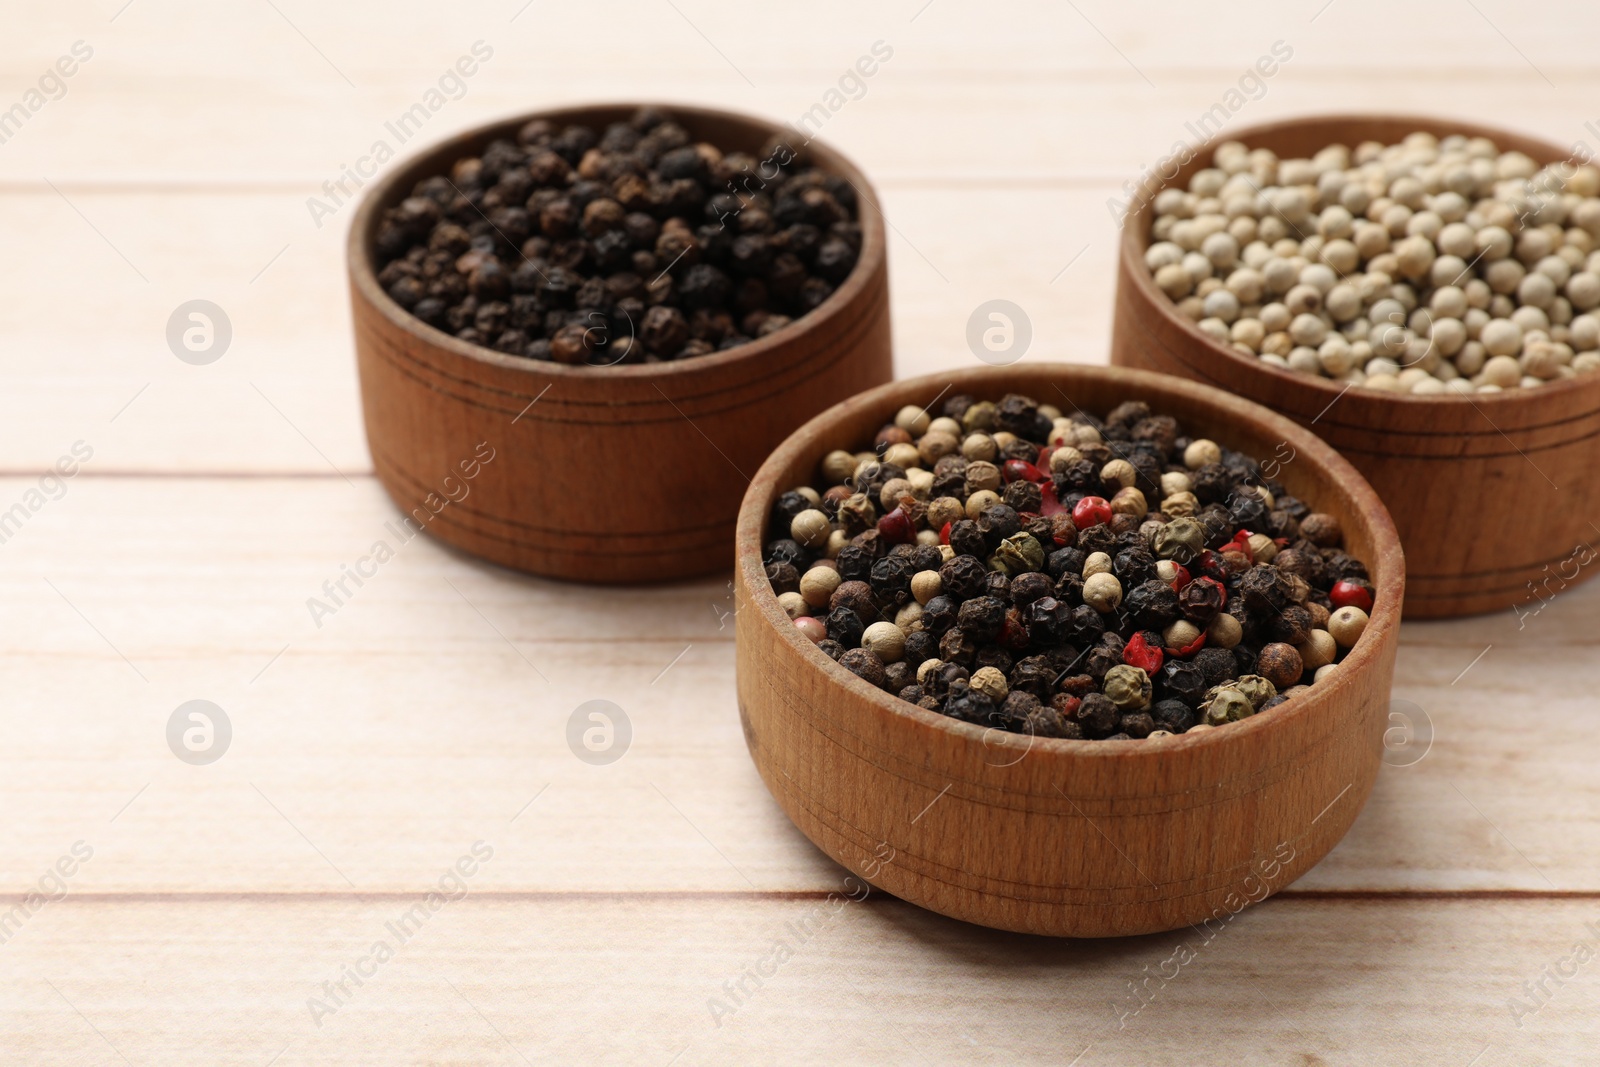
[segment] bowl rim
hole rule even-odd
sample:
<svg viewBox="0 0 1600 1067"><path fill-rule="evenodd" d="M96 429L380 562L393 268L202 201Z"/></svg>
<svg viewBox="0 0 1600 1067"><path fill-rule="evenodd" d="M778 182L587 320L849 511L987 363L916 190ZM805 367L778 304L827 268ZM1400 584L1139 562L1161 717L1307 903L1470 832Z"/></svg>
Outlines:
<svg viewBox="0 0 1600 1067"><path fill-rule="evenodd" d="M1329 405L1357 387L1337 387L1333 379L1301 374L1248 358L1215 340L1178 312L1176 303L1157 287L1142 254L1147 249L1148 217L1152 214L1155 196L1171 184L1155 170L1139 185L1122 219L1119 258L1127 279L1167 322L1178 326L1192 340L1229 359L1245 373L1258 373L1273 382L1320 392ZM1442 137L1454 134L1488 138L1501 147L1512 146L1552 157L1541 165L1573 157L1542 137L1464 119L1397 113L1361 112L1330 112L1292 116L1221 132L1191 149L1193 161L1211 157L1220 143L1262 141L1291 130L1354 123L1377 123L1401 125ZM1429 406L1469 404L1503 410L1537 397L1559 399L1583 389L1597 393L1596 407L1600 407L1600 373L1584 377L1551 381L1531 390L1521 388L1488 394L1422 396L1359 390L1361 402L1389 404L1421 414Z"/></svg>
<svg viewBox="0 0 1600 1067"><path fill-rule="evenodd" d="M863 171L844 154L814 136L802 145L825 170L848 181L856 190L863 243L854 268L822 304L779 330L735 348L681 360L605 366L567 364L512 355L461 340L422 321L396 303L377 281L372 241L383 207L403 180L416 181L416 172L465 153L475 143L515 132L518 127L534 119L591 123L613 121L643 107L659 108L675 118L734 123L771 135L794 131L790 125L738 112L677 102L650 100L620 100L568 104L512 113L472 125L419 148L395 162L365 188L346 237L346 268L356 292L394 328L408 333L420 343L505 370L547 377L597 381L668 379L705 371L713 371L750 359L769 358L801 333L852 307L880 269L886 256L884 217L877 192Z"/></svg>
<svg viewBox="0 0 1600 1067"><path fill-rule="evenodd" d="M1158 759L1215 745L1247 743L1263 730L1279 729L1320 712L1354 686L1354 677L1384 657L1384 645L1398 638L1405 583L1404 559L1398 533L1386 508L1362 476L1330 446L1309 431L1264 406L1202 383L1131 368L1050 361L1031 362L1003 367L966 368L889 382L827 409L793 432L766 460L751 481L740 507L736 535L736 569L748 598L746 603L798 656L881 714L905 719L924 729L941 731L985 745L992 734L1029 738L1028 753L1039 751L1060 758ZM766 577L761 555L770 505L781 491L778 476L830 425L861 410L882 409L888 419L917 392L977 385L984 380L998 381L1020 371L1043 378L1059 374L1069 386L1073 379L1095 379L1127 389L1130 399L1144 399L1152 390L1185 395L1217 408L1220 414L1253 420L1268 433L1280 435L1334 480L1344 484L1370 526L1376 559L1362 561L1380 573L1368 626L1340 666L1328 685L1315 687L1307 699L1292 701L1268 715L1255 715L1216 729L1113 744L1087 739L1040 738L967 723L909 703L862 680L826 655L797 629L781 607Z"/></svg>

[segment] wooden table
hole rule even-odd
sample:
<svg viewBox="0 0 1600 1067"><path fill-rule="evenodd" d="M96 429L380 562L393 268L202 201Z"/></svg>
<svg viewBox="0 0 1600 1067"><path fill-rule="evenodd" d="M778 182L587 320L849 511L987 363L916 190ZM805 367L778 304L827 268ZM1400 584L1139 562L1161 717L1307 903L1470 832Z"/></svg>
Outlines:
<svg viewBox="0 0 1600 1067"><path fill-rule="evenodd" d="M1101 944L1034 939L959 925L880 895L830 906L847 879L783 818L752 769L736 722L727 578L642 590L589 590L506 573L417 538L320 621L306 604L382 538L395 512L373 479L362 436L342 274L342 233L351 211L324 192L480 39L494 54L427 118L417 144L494 115L560 102L649 96L811 120L875 176L889 212L899 373L966 365L965 318L983 299L1013 299L1032 317L1032 358L1105 359L1115 230L1106 203L1280 41L1294 53L1230 122L1332 108L1402 108L1471 116L1595 146L1594 11L1585 5L1327 3L976 5L940 0L763 6L701 0L564 6L519 0L409 6L295 1L70 0L8 12L0 108L25 103L0 147L0 224L8 238L0 321L7 385L0 403L0 588L4 589L0 871L0 1061L33 1064L945 1063L1560 1064L1594 1061L1600 910L1594 676L1600 584L1563 592L1535 617L1497 616L1405 627L1395 694L1431 722L1432 745L1400 746L1346 841L1297 885L1243 915L1166 982L1185 932ZM568 717L590 699L613 700L631 720L631 747L608 766L580 762L567 743ZM174 308L199 298L223 308L233 333L222 358L200 367L175 359L165 333ZM209 766L176 759L166 736L175 708L201 698L225 710L232 742ZM93 54L30 105L25 93L80 39ZM879 40L893 51L869 80L839 80ZM76 444L88 457L69 480L39 476Z"/></svg>

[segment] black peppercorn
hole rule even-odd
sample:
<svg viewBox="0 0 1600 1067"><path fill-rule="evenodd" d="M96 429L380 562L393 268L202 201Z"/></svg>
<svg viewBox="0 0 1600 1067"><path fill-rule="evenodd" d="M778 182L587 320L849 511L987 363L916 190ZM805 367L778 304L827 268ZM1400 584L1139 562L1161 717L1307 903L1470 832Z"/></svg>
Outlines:
<svg viewBox="0 0 1600 1067"><path fill-rule="evenodd" d="M1059 711L1052 707L1042 707L1030 713L1023 724L1023 732L1042 738L1080 739L1084 736L1081 727L1075 722L1067 720Z"/></svg>
<svg viewBox="0 0 1600 1067"><path fill-rule="evenodd" d="M1158 690L1162 695L1191 707L1198 706L1208 688L1219 683L1210 681L1202 667L1197 662L1173 658L1164 662L1157 672L1156 681Z"/></svg>
<svg viewBox="0 0 1600 1067"><path fill-rule="evenodd" d="M1027 607L1042 598L1051 594L1054 589L1054 583L1046 574L1036 571L1022 573L1009 581L1010 601L1018 607Z"/></svg>
<svg viewBox="0 0 1600 1067"><path fill-rule="evenodd" d="M1192 663L1202 671L1208 688L1220 685L1238 675L1239 669L1235 656L1229 650L1214 648L1204 648L1194 656Z"/></svg>
<svg viewBox="0 0 1600 1067"><path fill-rule="evenodd" d="M911 599L910 582L916 568L910 558L891 554L875 562L870 569L871 590L884 602L902 606Z"/></svg>
<svg viewBox="0 0 1600 1067"><path fill-rule="evenodd" d="M1041 710L1042 705L1039 699L1031 693L1024 691L1012 690L1007 695L995 716L995 724L1006 730L1021 733L1026 731L1025 724L1029 716Z"/></svg>
<svg viewBox="0 0 1600 1067"><path fill-rule="evenodd" d="M1156 727L1153 717L1148 712L1141 711L1123 715L1119 721L1120 732L1127 734L1131 738L1135 739L1147 737Z"/></svg>
<svg viewBox="0 0 1600 1067"><path fill-rule="evenodd" d="M936 636L941 635L957 624L959 601L952 597L941 594L931 598L924 607L922 620L925 628Z"/></svg>
<svg viewBox="0 0 1600 1067"><path fill-rule="evenodd" d="M1161 631L1180 616L1178 596L1167 583L1155 579L1143 583L1129 590L1124 597L1123 608L1129 618L1141 629Z"/></svg>
<svg viewBox="0 0 1600 1067"><path fill-rule="evenodd" d="M1226 590L1222 584L1210 578L1192 579L1178 594L1179 607L1184 617L1202 629L1209 625L1222 608L1226 599Z"/></svg>
<svg viewBox="0 0 1600 1067"><path fill-rule="evenodd" d="M915 668L909 663L902 659L886 665L884 669L885 680L882 687L891 693L898 693L915 682Z"/></svg>
<svg viewBox="0 0 1600 1067"><path fill-rule="evenodd" d="M926 660L936 658L938 654L938 643L937 636L926 629L919 629L907 635L904 655L907 662L914 664L920 664Z"/></svg>
<svg viewBox="0 0 1600 1067"><path fill-rule="evenodd" d="M877 557L871 546L853 544L848 544L840 551L836 564L841 576L848 580L860 580L865 581L870 579L872 566Z"/></svg>
<svg viewBox="0 0 1600 1067"><path fill-rule="evenodd" d="M828 638L839 643L843 648L852 649L858 647L866 627L861 618L849 608L840 607L830 611L825 621L826 630Z"/></svg>
<svg viewBox="0 0 1600 1067"><path fill-rule="evenodd" d="M776 561L767 564L765 569L768 580L776 593L798 592L800 575L798 569L791 563L784 561Z"/></svg>
<svg viewBox="0 0 1600 1067"><path fill-rule="evenodd" d="M838 660L842 654L846 651L845 647L839 642L831 638L826 638L818 643L817 648L832 659Z"/></svg>
<svg viewBox="0 0 1600 1067"><path fill-rule="evenodd" d="M1006 604L999 598L985 595L975 597L964 602L959 609L958 626L976 641L983 642L995 640L1005 619Z"/></svg>
<svg viewBox="0 0 1600 1067"><path fill-rule="evenodd" d="M961 600L984 596L987 591L987 573L982 563L972 554L956 555L939 569L944 595Z"/></svg>
<svg viewBox="0 0 1600 1067"><path fill-rule="evenodd" d="M1180 735L1196 723L1196 715L1192 706L1181 699L1169 699L1156 702L1150 709L1150 715L1156 727ZM1203 691L1194 703L1202 699L1204 695Z"/></svg>
<svg viewBox="0 0 1600 1067"><path fill-rule="evenodd" d="M1289 602L1291 590L1285 576L1276 566L1264 566L1250 569L1239 581L1239 589L1246 607L1251 612L1265 617L1279 614Z"/></svg>
<svg viewBox="0 0 1600 1067"><path fill-rule="evenodd" d="M1274 641L1298 646L1308 641L1313 627L1312 616L1308 609L1297 604L1290 604L1275 618L1269 621L1266 634Z"/></svg>
<svg viewBox="0 0 1600 1067"><path fill-rule="evenodd" d="M1030 693L1040 701L1047 700L1051 694L1052 684L1058 672L1050 667L1042 656L1030 656L1019 661L1013 666L1007 677L1008 684L1012 691L1022 691Z"/></svg>
<svg viewBox="0 0 1600 1067"><path fill-rule="evenodd" d="M838 662L858 677L874 686L882 688L886 680L885 666L876 654L865 648L851 648L840 656Z"/></svg>
<svg viewBox="0 0 1600 1067"><path fill-rule="evenodd" d="M1119 729L1120 715L1114 703L1102 693L1095 692L1083 697L1074 714L1074 718L1086 737L1092 739L1102 739L1108 737Z"/></svg>
<svg viewBox="0 0 1600 1067"><path fill-rule="evenodd" d="M977 643L958 626L946 631L939 639L939 655L945 662L956 664L970 669L974 667L977 650Z"/></svg>
<svg viewBox="0 0 1600 1067"><path fill-rule="evenodd" d="M944 714L962 721L988 726L990 717L995 710L993 701L987 694L972 688L966 679L950 683L943 710Z"/></svg>
<svg viewBox="0 0 1600 1067"><path fill-rule="evenodd" d="M837 585L830 596L828 604L830 609L848 608L863 620L876 620L879 614L873 590L869 584L857 579L846 579Z"/></svg>

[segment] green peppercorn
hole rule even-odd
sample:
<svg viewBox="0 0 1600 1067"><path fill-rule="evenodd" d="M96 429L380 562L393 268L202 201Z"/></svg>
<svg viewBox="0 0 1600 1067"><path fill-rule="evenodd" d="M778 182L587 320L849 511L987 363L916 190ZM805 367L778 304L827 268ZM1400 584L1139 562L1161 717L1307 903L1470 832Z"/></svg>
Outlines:
<svg viewBox="0 0 1600 1067"><path fill-rule="evenodd" d="M1278 694L1278 688L1267 678L1257 674L1245 674L1230 683L1247 697L1255 710L1259 711L1265 703Z"/></svg>
<svg viewBox="0 0 1600 1067"><path fill-rule="evenodd" d="M1122 664L1111 668L1106 674L1102 688L1108 698L1122 711L1139 710L1149 706L1152 694L1152 684L1145 669L1126 664Z"/></svg>
<svg viewBox="0 0 1600 1067"><path fill-rule="evenodd" d="M1155 554L1160 558L1172 560L1180 564L1187 564L1205 548L1205 529L1200 523L1188 518L1175 518L1157 531L1153 547Z"/></svg>
<svg viewBox="0 0 1600 1067"><path fill-rule="evenodd" d="M1231 683L1209 690L1203 710L1203 720L1206 725L1217 726L1236 721L1254 714L1254 706L1249 698L1238 688Z"/></svg>
<svg viewBox="0 0 1600 1067"><path fill-rule="evenodd" d="M1045 561L1045 552L1038 540L1028 533L1023 532L1009 536L1003 540L996 553L996 560L1008 575L1017 575L1022 573L1038 571L1043 568Z"/></svg>

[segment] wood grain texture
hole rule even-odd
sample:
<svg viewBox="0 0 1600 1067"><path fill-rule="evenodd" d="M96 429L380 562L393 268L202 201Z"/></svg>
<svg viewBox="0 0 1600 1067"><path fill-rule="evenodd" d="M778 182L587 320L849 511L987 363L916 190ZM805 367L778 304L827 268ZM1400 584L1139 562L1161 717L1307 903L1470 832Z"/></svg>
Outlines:
<svg viewBox="0 0 1600 1067"><path fill-rule="evenodd" d="M1266 410L1210 388L1148 373L1064 365L966 370L894 383L852 399L810 421L773 454L753 481L740 515L737 573L739 706L749 749L770 790L801 830L839 863L867 873L884 890L949 916L1003 929L1066 936L1124 935L1172 929L1238 910L1246 894L1259 898L1294 881L1327 853L1350 827L1371 789L1382 753L1405 577L1400 546L1382 504L1351 467L1312 435ZM1333 677L1281 709L1218 730L1125 745L1022 737L967 724L912 706L857 679L800 635L777 604L760 558L772 503L786 488L813 483L818 463L832 449L857 447L907 404L930 405L944 392L994 398L1013 392L1102 414L1124 400L1141 399L1186 428L1257 457L1273 456L1284 443L1295 451L1280 477L1294 495L1341 519L1348 550L1367 563L1377 591L1372 623Z"/></svg>
<svg viewBox="0 0 1600 1067"><path fill-rule="evenodd" d="M97 847L66 901L50 905L0 949L0 1061L94 1066L135 1065L463 1064L981 1063L1294 1065L1404 1062L1455 1067L1585 1063L1598 1025L1589 968L1519 1030L1505 1005L1597 917L1600 788L1585 737L1600 582L1563 592L1522 623L1511 612L1402 626L1394 692L1432 716L1433 743L1421 763L1386 767L1341 845L1285 892L1246 912L1122 1031L1112 1009L1185 935L1074 943L987 931L876 895L847 911L719 1029L706 1005L847 875L793 828L755 773L737 723L730 574L650 589L569 585L508 571L419 537L318 631L304 602L399 516L370 474L352 347L343 240L353 205L316 229L304 203L479 36L497 56L430 125L428 140L531 108L605 99L663 98L794 120L878 37L896 56L822 132L875 179L888 221L896 364L901 376L971 366L962 331L974 306L996 296L1024 305L1036 328L1028 358L1105 362L1118 234L1105 205L1280 36L1296 55L1234 122L1346 109L1424 108L1575 141L1594 114L1593 5L1331 3L985 5L827 0L799 9L708 0L556 6L499 0L398 8L370 3L63 0L12 7L0 65L8 106L78 37L97 55L0 153L0 222L12 253L0 267L0 504L16 503L76 438L96 448L82 476L0 547L0 660L8 698L0 704L0 911L78 836ZM498 846L474 899L451 906L324 1028L311 1024L305 998L380 935L392 901L421 891L478 835ZM203 695L235 713L235 749L210 768L180 765L160 733L174 705ZM162 335L173 307L196 296L218 301L234 319L234 349L208 368L178 363ZM611 698L635 717L633 750L607 769L579 764L562 735L574 705ZM353 891L250 784L254 783L357 884ZM91 622L151 679L135 676Z"/></svg>
<svg viewBox="0 0 1600 1067"><path fill-rule="evenodd" d="M47 906L0 954L7 1055L18 1063L48 1067L131 1063L164 1067L374 1065L644 1064L654 1066L833 1063L919 1066L948 1063L1179 1067L1226 1061L1256 1067L1393 1063L1446 1067L1569 1067L1592 1059L1595 978L1592 960L1517 1023L1511 998L1532 1006L1522 988L1593 936L1600 901L1272 899L1216 929L1097 941L1066 941L993 931L950 920L877 893L849 902L861 883L840 872L826 889L791 896L546 894L507 898L480 891L444 906L381 966L371 965L373 947L434 882L422 876L403 894L363 899L67 900ZM359 963L368 975L316 1021L307 1002L335 1003L322 988ZM510 849L499 849L477 878L489 875Z"/></svg>
<svg viewBox="0 0 1600 1067"><path fill-rule="evenodd" d="M1494 395L1422 397L1379 393L1279 369L1233 351L1206 336L1157 289L1143 258L1154 213L1152 200L1163 184L1157 177L1143 187L1123 227L1112 348L1113 363L1191 377L1267 405L1314 429L1359 469L1390 508L1410 560L1407 611L1411 617L1428 618L1504 610L1543 598L1534 586L1553 576L1562 586L1591 577L1594 569L1561 564L1600 537L1600 467L1593 462L1600 446L1600 376L1592 375ZM1466 122L1406 116L1339 116L1279 121L1222 135L1291 156L1309 156L1328 144L1395 143L1414 130L1485 137L1545 164L1567 158L1569 151L1546 141ZM1211 160L1213 140L1180 169L1173 182L1182 183Z"/></svg>
<svg viewBox="0 0 1600 1067"><path fill-rule="evenodd" d="M453 138L392 171L370 189L351 225L349 259L356 346L368 440L377 475L398 505L434 535L494 562L553 577L608 583L667 581L723 568L731 550L734 519L750 472L792 428L832 403L890 379L891 355L887 264L882 216L870 183L846 159L814 141L805 148L818 165L856 187L863 245L854 271L822 305L781 331L731 350L680 361L607 367L567 366L509 356L458 340L411 317L382 291L374 274L373 241L382 212L410 193L413 184L538 117L600 129L633 113L630 105L534 112ZM694 139L757 155L781 127L716 111L668 105ZM485 447L499 462L485 466L472 503L444 506L463 481L458 465L483 459Z"/></svg>

